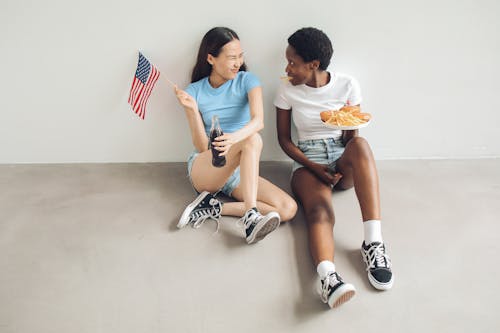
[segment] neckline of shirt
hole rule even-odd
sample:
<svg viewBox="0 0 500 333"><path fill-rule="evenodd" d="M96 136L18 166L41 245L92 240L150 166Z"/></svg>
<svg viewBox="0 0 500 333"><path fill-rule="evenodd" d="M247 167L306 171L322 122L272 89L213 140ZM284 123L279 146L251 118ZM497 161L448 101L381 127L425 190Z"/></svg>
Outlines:
<svg viewBox="0 0 500 333"><path fill-rule="evenodd" d="M305 89L311 92L320 92L324 90L330 89L334 84L336 80L337 77L335 73L331 72L327 72L330 74L330 78L329 82L325 85L320 87L311 87L304 84L300 85L306 87L303 89Z"/></svg>
<svg viewBox="0 0 500 333"><path fill-rule="evenodd" d="M215 88L211 85L209 81L209 77L207 77L205 78L205 82L208 88L208 91L213 95L219 94L225 91L226 86L231 84L232 81L236 80L239 76L241 72L238 72L237 76L234 79L228 80L221 85L219 87Z"/></svg>

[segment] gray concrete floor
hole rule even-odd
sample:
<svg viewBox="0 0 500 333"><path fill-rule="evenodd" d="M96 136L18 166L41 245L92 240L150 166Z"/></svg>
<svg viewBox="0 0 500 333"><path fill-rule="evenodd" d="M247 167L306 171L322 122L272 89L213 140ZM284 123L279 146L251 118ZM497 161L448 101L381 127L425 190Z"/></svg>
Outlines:
<svg viewBox="0 0 500 333"><path fill-rule="evenodd" d="M500 288L496 286L500 272L498 257L500 250L498 208L500 204L500 160L427 160L378 162L383 214L383 234L393 261L396 285L389 292L377 292L368 283L359 251L362 238L362 225L354 190L334 194L333 200L336 211L336 265L342 276L357 287L356 297L336 310L329 310L312 291L316 273L309 256L303 215L301 211L292 222L283 224L263 241L251 246L246 245L235 218L223 217L220 233L214 234L215 224L209 222L200 229L177 230L175 226L181 211L195 196L185 176L185 164L37 165L0 165L0 333L38 332L309 332L327 330L341 332L499 332L500 324L495 305L500 298ZM262 164L261 174L289 191L289 163L266 162Z"/></svg>

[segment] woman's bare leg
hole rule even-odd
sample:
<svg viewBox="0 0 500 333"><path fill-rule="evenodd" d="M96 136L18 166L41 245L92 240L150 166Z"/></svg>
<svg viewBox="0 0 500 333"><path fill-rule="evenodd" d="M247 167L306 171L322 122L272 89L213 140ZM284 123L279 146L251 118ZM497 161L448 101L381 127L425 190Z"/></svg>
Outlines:
<svg viewBox="0 0 500 333"><path fill-rule="evenodd" d="M364 260L367 267L369 282L377 289L382 290L386 290L392 287L394 279L391 268L391 263L386 251L386 248L382 241L380 221L380 206L379 185L377 171L372 152L366 140L361 137L354 137L347 144L344 153L337 163L337 169L343 176L341 180L338 184L339 188L344 189L354 186L355 190L361 209L365 234L365 238L361 248Z"/></svg>
<svg viewBox="0 0 500 333"><path fill-rule="evenodd" d="M333 229L335 221L334 213L332 203L332 191L330 186L325 184L310 171L305 168L300 168L295 171L292 178L292 189L295 195L299 200L303 207L308 229L309 246L312 257L316 266L322 261L327 260L333 262L334 256L334 246Z"/></svg>
<svg viewBox="0 0 500 333"><path fill-rule="evenodd" d="M281 189L267 180L259 176L258 182L257 195L257 208L264 215L270 212L274 211L279 213L282 222L291 220L295 216L297 209L297 205L294 199ZM243 202L229 202L224 204L223 209L223 215L241 216L247 211ZM243 201L243 197L241 185L236 187L232 194L232 197L239 201Z"/></svg>
<svg viewBox="0 0 500 333"><path fill-rule="evenodd" d="M361 137L354 137L348 143L343 154L336 164L337 171L342 174L342 178L336 186L335 189L347 189L354 186L355 190L361 209L363 221L374 220L380 220L380 207L379 184L377 171L375 161L370 147L365 139Z"/></svg>
<svg viewBox="0 0 500 333"><path fill-rule="evenodd" d="M257 197L259 173L259 167L260 157L263 145L262 139L259 134L254 134L242 142L241 148L240 169L240 180L241 196L245 206L245 211L257 206Z"/></svg>
<svg viewBox="0 0 500 333"><path fill-rule="evenodd" d="M221 168L213 167L211 163L212 156L210 151L206 151L198 155L194 161L191 173L191 177L194 187L199 191L204 191L215 192L222 188L227 180L238 166L240 166L240 184L238 193L244 205L245 211L257 206L257 199L259 172L259 161L262 148L262 140L259 134L254 134L244 140L233 145L226 157L226 165Z"/></svg>

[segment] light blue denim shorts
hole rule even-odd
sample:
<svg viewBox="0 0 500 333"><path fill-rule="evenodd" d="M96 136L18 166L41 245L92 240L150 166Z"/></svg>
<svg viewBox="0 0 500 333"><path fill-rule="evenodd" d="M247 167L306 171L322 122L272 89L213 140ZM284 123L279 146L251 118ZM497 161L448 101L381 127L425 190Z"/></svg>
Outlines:
<svg viewBox="0 0 500 333"><path fill-rule="evenodd" d="M332 172L335 172L336 163L343 153L345 148L342 142L342 137L338 138L327 138L323 139L301 140L298 141L298 148L304 153L307 158L313 162L320 164L329 165ZM303 167L303 165L295 161L294 161L293 165L292 174L299 168Z"/></svg>
<svg viewBox="0 0 500 333"><path fill-rule="evenodd" d="M240 170L239 166L238 166L233 173L229 178L224 185L220 190L222 192L226 195L230 197L235 188L239 186L240 182ZM189 181L190 181L192 185L194 190L198 193L199 193L194 187L191 177L191 172L194 160L199 154L199 152L195 151L193 151L189 157L187 162L188 174Z"/></svg>

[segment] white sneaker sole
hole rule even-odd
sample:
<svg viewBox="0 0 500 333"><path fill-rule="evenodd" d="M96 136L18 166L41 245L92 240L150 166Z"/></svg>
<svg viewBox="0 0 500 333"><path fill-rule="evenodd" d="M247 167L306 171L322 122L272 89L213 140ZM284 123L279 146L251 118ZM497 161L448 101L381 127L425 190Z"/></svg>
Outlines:
<svg viewBox="0 0 500 333"><path fill-rule="evenodd" d="M247 244L252 244L257 242L261 240L266 236L273 231L277 229L280 223L280 215L276 212L271 212L265 215L268 219L264 219L257 224L254 228L250 236L246 238Z"/></svg>
<svg viewBox="0 0 500 333"><path fill-rule="evenodd" d="M328 299L328 304L331 308L335 308L343 304L348 301L354 296L356 291L355 290L354 286L348 283L344 283L344 284L337 288Z"/></svg>
<svg viewBox="0 0 500 333"><path fill-rule="evenodd" d="M199 194L197 198L190 204L188 205L181 216L181 217L177 225L177 228L181 229L187 225L189 221L189 216L194 209L206 196L210 192L204 191L203 192Z"/></svg>

